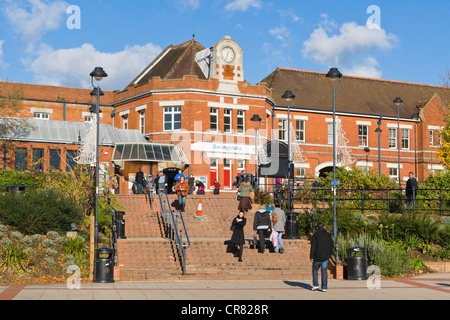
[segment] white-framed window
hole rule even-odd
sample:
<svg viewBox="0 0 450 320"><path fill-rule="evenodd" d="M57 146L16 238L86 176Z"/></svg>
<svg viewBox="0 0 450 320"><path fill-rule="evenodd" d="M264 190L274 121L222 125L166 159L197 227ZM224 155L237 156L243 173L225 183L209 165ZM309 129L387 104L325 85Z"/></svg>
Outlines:
<svg viewBox="0 0 450 320"><path fill-rule="evenodd" d="M395 128L389 128L389 148L392 149L396 149L397 147L397 129Z"/></svg>
<svg viewBox="0 0 450 320"><path fill-rule="evenodd" d="M85 115L84 118L84 122L92 122L93 120L93 116L89 115Z"/></svg>
<svg viewBox="0 0 450 320"><path fill-rule="evenodd" d="M366 125L358 125L358 137L359 145L360 147L364 147L368 146L368 126Z"/></svg>
<svg viewBox="0 0 450 320"><path fill-rule="evenodd" d="M50 115L48 113L40 112L35 112L33 113L34 119L49 120Z"/></svg>
<svg viewBox="0 0 450 320"><path fill-rule="evenodd" d="M393 179L398 179L398 168L396 167L389 167L389 177Z"/></svg>
<svg viewBox="0 0 450 320"><path fill-rule="evenodd" d="M296 120L296 137L297 141L304 143L305 143L305 120Z"/></svg>
<svg viewBox="0 0 450 320"><path fill-rule="evenodd" d="M435 146L433 147L441 146L441 143L439 134L439 130L435 129L431 129L429 130L430 140L430 146Z"/></svg>
<svg viewBox="0 0 450 320"><path fill-rule="evenodd" d="M328 144L331 145L333 144L333 122L327 122L327 126L328 140Z"/></svg>
<svg viewBox="0 0 450 320"><path fill-rule="evenodd" d="M210 131L218 131L218 109L216 108L211 108L210 111Z"/></svg>
<svg viewBox="0 0 450 320"><path fill-rule="evenodd" d="M176 106L172 107L164 107L164 131L168 131L179 130L181 129L181 107L179 106Z"/></svg>
<svg viewBox="0 0 450 320"><path fill-rule="evenodd" d="M279 140L283 140L283 141L287 140L287 130L288 124L287 119L279 119Z"/></svg>
<svg viewBox="0 0 450 320"><path fill-rule="evenodd" d="M230 109L224 109L224 133L231 133L232 129L232 110Z"/></svg>
<svg viewBox="0 0 450 320"><path fill-rule="evenodd" d="M128 129L128 115L123 115L125 116L122 116L123 129Z"/></svg>
<svg viewBox="0 0 450 320"><path fill-rule="evenodd" d="M296 177L299 178L304 178L306 175L306 168L302 167L297 167L296 170Z"/></svg>
<svg viewBox="0 0 450 320"><path fill-rule="evenodd" d="M245 111L241 110L237 110L237 133L244 133L245 129Z"/></svg>
<svg viewBox="0 0 450 320"><path fill-rule="evenodd" d="M410 131L411 130L402 128L402 132L401 130L402 136L402 149L410 150Z"/></svg>
<svg viewBox="0 0 450 320"><path fill-rule="evenodd" d="M245 170L245 159L237 159L237 170L241 171L244 170Z"/></svg>
<svg viewBox="0 0 450 320"><path fill-rule="evenodd" d="M140 112L139 110L139 129L141 134L145 134L145 110L141 110Z"/></svg>

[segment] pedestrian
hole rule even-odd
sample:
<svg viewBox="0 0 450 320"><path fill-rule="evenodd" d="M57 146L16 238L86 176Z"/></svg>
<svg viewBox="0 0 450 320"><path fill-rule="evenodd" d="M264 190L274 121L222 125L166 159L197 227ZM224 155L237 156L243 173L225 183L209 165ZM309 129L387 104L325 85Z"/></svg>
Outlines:
<svg viewBox="0 0 450 320"><path fill-rule="evenodd" d="M180 209L181 212L184 212L185 210L186 197L187 197L189 189L189 186L183 174L183 176L179 176L179 181L175 186L175 191L177 192Z"/></svg>
<svg viewBox="0 0 450 320"><path fill-rule="evenodd" d="M135 181L137 184L137 192L138 194L142 194L142 191L144 183L144 174L141 170L141 168L139 168L135 176Z"/></svg>
<svg viewBox="0 0 450 320"><path fill-rule="evenodd" d="M176 185L179 182L180 178L180 177L184 177L186 180L186 178L182 172L182 171L183 170L179 169L177 174L174 178L175 182Z"/></svg>
<svg viewBox="0 0 450 320"><path fill-rule="evenodd" d="M277 217L277 221L275 222L273 226L273 230L277 232L277 238L276 245L274 249L274 251L278 253L279 251L282 255L284 252L284 244L282 240L283 233L285 232L285 228L286 218L284 211L280 208L280 204L279 202L275 202L275 209L272 211L275 218L275 216Z"/></svg>
<svg viewBox="0 0 450 320"><path fill-rule="evenodd" d="M201 181L197 180L195 181L195 185L197 188L197 194L202 195L206 194L205 193L205 187L203 183Z"/></svg>
<svg viewBox="0 0 450 320"><path fill-rule="evenodd" d="M269 212L264 209L259 209L255 214L253 226L253 230L258 233L259 240L258 245L258 252L260 253L264 253L265 249L265 241L266 237L270 237L271 225L271 221Z"/></svg>
<svg viewBox="0 0 450 320"><path fill-rule="evenodd" d="M243 248L245 243L244 228L246 224L246 219L245 215L243 211L240 211L238 215L233 219L231 227L233 231L233 233L230 242L235 245L235 249L237 249L238 259L239 262L242 262Z"/></svg>
<svg viewBox="0 0 450 320"><path fill-rule="evenodd" d="M252 209L251 200L251 193L253 192L253 188L248 179L245 179L239 186L238 191L240 196L239 201L238 210L242 210L245 212L247 212Z"/></svg>
<svg viewBox="0 0 450 320"><path fill-rule="evenodd" d="M163 171L162 170L159 174L158 185L158 192L162 192L163 193L165 192L166 176L165 176Z"/></svg>
<svg viewBox="0 0 450 320"><path fill-rule="evenodd" d="M319 288L318 275L318 271L320 267L321 270L321 287L323 292L327 292L327 287L328 275L327 277L328 262L331 257L333 248L333 241L331 235L327 232L323 223L318 223L318 229L313 235L311 240L310 259L312 263L312 271L313 283L312 290L314 291Z"/></svg>
<svg viewBox="0 0 450 320"><path fill-rule="evenodd" d="M193 175L191 173L188 179L189 190L189 194L192 194L194 192L195 188L195 179Z"/></svg>
<svg viewBox="0 0 450 320"><path fill-rule="evenodd" d="M214 183L214 192L213 190L214 195L219 195L220 185L220 184L217 180L217 178Z"/></svg>
<svg viewBox="0 0 450 320"><path fill-rule="evenodd" d="M413 172L409 172L409 178L406 183L406 194L405 205L405 209L406 211L408 207L408 203L410 206L410 210L415 209L415 204L418 187L419 187L418 182L414 176Z"/></svg>

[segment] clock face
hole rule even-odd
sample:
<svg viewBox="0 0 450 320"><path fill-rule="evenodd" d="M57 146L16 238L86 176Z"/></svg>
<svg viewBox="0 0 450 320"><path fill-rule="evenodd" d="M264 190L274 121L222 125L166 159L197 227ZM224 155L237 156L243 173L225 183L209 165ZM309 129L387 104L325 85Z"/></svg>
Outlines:
<svg viewBox="0 0 450 320"><path fill-rule="evenodd" d="M229 47L225 47L222 51L221 55L223 60L228 63L234 60L235 55L233 50L230 48Z"/></svg>

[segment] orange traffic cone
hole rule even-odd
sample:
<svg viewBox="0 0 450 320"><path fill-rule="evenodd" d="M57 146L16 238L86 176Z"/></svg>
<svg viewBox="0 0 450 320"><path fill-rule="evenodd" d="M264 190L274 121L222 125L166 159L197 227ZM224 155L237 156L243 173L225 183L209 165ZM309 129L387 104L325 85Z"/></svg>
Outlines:
<svg viewBox="0 0 450 320"><path fill-rule="evenodd" d="M199 202L197 212L195 216L193 217L196 218L204 218L202 211L202 204L201 199L200 197Z"/></svg>

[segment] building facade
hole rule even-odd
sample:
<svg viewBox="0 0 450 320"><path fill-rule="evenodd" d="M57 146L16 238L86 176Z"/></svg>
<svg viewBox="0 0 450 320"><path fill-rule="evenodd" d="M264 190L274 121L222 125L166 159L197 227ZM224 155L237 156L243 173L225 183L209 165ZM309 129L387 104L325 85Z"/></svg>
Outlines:
<svg viewBox="0 0 450 320"><path fill-rule="evenodd" d="M227 35L210 47L204 47L194 39L175 46L169 45L121 91L104 91L105 95L101 97L101 162L110 167L120 168L121 182L120 193L129 193L135 174L140 167L145 174L154 176L161 171L172 174L179 169L203 182L209 191L217 178L223 191L233 190L234 177L244 170L253 174L257 171L257 165L264 162L265 146L269 141L278 140L287 143L289 136L296 180L328 174L332 169L333 151L332 89L336 84L327 79L325 73L283 68L277 68L257 85L250 85L244 78L244 52L239 44ZM444 126L450 100L450 89L445 87L349 76L344 75L336 92L336 126L337 164L350 168L357 167L404 180L412 170L420 180L443 168L436 155L439 144L439 130ZM15 86L23 92L19 110L12 117L34 119L36 130L22 137L2 137L3 141L14 142L16 149L8 149L4 142L0 158L4 169L31 170L67 169L67 164L79 150L90 128L92 119L90 90L82 89L7 83L0 84L2 88ZM286 90L291 90L296 96L288 111L288 103L281 97ZM398 96L404 101L399 107L392 102ZM46 133L50 128L59 134Z"/></svg>

